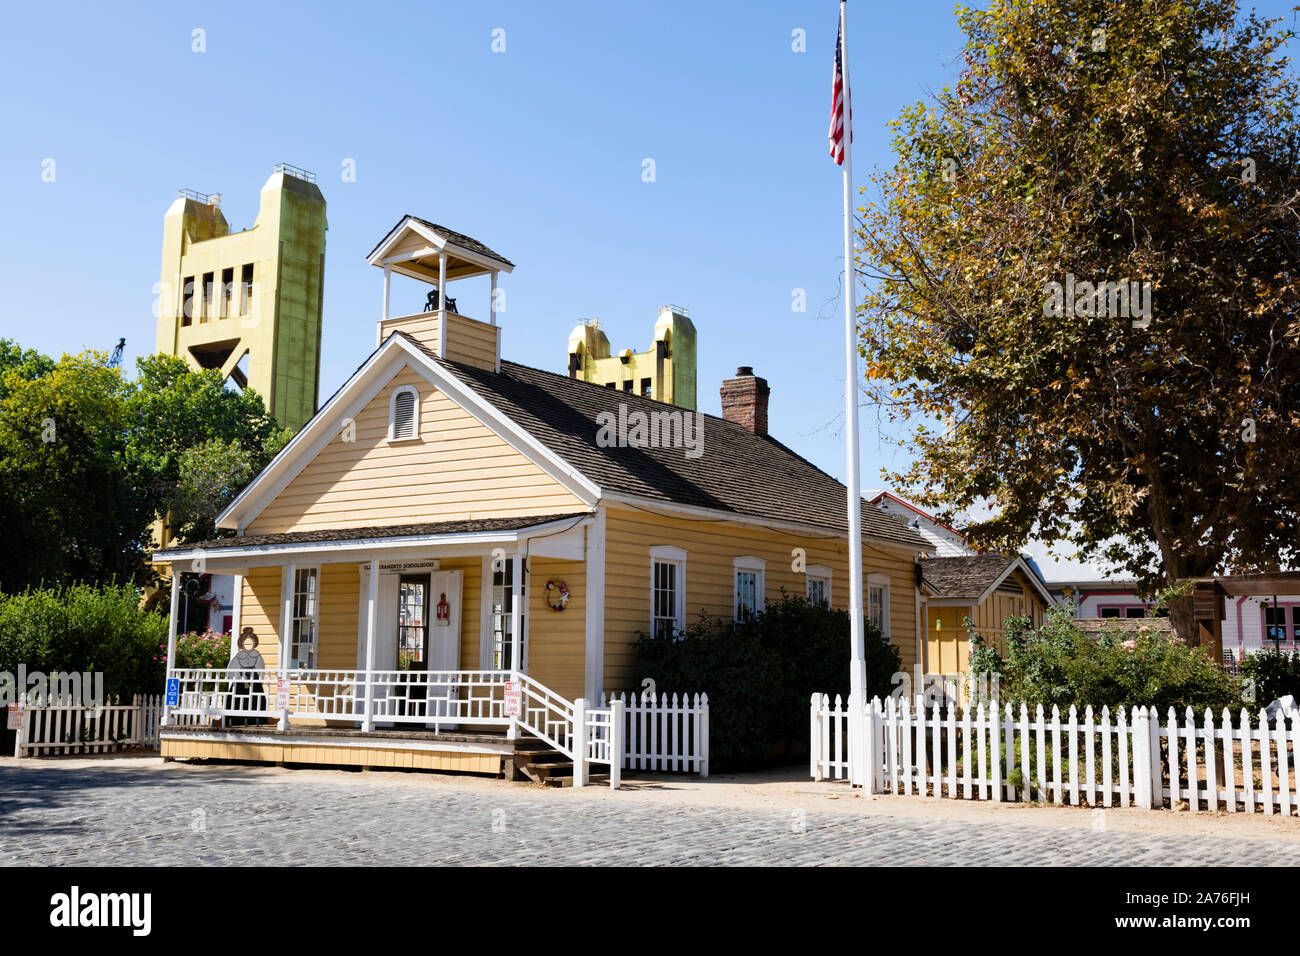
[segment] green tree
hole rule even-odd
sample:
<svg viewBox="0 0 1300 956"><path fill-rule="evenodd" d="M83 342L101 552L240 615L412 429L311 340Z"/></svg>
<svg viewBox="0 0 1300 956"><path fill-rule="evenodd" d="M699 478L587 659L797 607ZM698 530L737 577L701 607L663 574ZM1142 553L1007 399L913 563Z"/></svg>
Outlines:
<svg viewBox="0 0 1300 956"><path fill-rule="evenodd" d="M66 356L57 361L0 339L0 550L0 586L11 592L76 582L145 581L151 576L144 559L151 546L150 526L157 516L171 511L178 538L192 540L215 535L215 516L288 440L289 433L276 424L256 392L226 390L217 371L193 371L180 359L156 354L139 360L139 380L129 383L98 351Z"/></svg>
<svg viewBox="0 0 1300 956"><path fill-rule="evenodd" d="M968 528L977 547L1015 549L1031 538L1072 543L1084 559L1100 559L1139 577L1149 588L1221 570L1269 570L1295 560L1300 539L1300 187L1296 81L1283 47L1294 35L1274 21L1239 15L1235 0L992 0L987 11L957 8L966 39L962 75L930 104L914 104L894 124L897 165L873 177L881 195L861 208L862 273L872 281L859 318L870 396L907 429L914 465L890 478L945 513L989 505L991 516ZM1097 300L1080 284L1073 303L1062 301L1071 276L1078 283L1148 283L1150 315L1142 317L1142 286L1125 311L1114 287ZM1189 600L1170 605L1178 633L1192 638Z"/></svg>
<svg viewBox="0 0 1300 956"><path fill-rule="evenodd" d="M30 352L22 353L5 341L0 357L0 511L4 516L4 547L0 549L0 582L10 592L41 584L133 578L141 569L146 527L152 513L144 489L124 463L127 432L126 398L131 388L116 368L107 368L103 353L87 352L54 362Z"/></svg>
<svg viewBox="0 0 1300 956"><path fill-rule="evenodd" d="M129 466L146 480L151 502L159 514L171 512L173 530L179 540L202 540L216 535L215 516L283 446L293 434L276 423L257 392L228 390L216 370L193 370L180 358L157 354L138 359L138 381L128 404L131 428L128 444Z"/></svg>

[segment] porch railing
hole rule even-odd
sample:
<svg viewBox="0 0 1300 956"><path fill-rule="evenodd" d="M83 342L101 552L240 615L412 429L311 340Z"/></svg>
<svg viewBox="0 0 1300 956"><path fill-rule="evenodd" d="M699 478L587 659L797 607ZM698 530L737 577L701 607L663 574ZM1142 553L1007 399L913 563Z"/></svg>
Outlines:
<svg viewBox="0 0 1300 956"><path fill-rule="evenodd" d="M590 763L609 764L612 786L618 787L623 752L621 702L604 708L588 707L584 701L571 702L529 676L518 672L477 670L421 671L271 668L242 672L217 668L174 669L168 675L175 683L168 707L168 723L191 725L202 719L219 717L230 723L252 720L278 719L284 728L294 719L358 721L366 731L376 723L432 725L435 730L462 727L502 727L512 736L521 728L573 760L575 785L587 782ZM519 692L518 714L507 713L507 689Z"/></svg>

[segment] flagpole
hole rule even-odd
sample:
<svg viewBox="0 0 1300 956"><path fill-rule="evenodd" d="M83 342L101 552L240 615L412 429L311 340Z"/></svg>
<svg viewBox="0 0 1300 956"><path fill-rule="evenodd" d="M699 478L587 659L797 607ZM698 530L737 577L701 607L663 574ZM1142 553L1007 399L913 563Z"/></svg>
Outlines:
<svg viewBox="0 0 1300 956"><path fill-rule="evenodd" d="M847 440L847 507L849 546L849 600L851 649L850 678L851 736L858 736L865 730L861 715L867 693L864 652L863 560L862 555L860 472L857 386L858 376L854 275L851 161L851 89L848 65L846 1L840 0L840 53L844 92L843 226L844 232L844 284L846 363L845 405ZM858 756L864 753L850 741L852 752Z"/></svg>

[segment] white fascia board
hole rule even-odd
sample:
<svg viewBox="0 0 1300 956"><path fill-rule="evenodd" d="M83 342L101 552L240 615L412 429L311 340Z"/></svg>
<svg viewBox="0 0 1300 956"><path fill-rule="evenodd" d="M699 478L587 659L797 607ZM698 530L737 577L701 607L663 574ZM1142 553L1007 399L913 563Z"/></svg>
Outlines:
<svg viewBox="0 0 1300 956"><path fill-rule="evenodd" d="M604 495L605 501L616 506L622 504L670 517L677 516L702 519L721 524L728 524L814 536L821 540L842 540L847 542L848 533L808 524L738 514L700 506L682 505L629 494L607 491ZM925 554L925 548L892 542L869 535L864 535L869 546L876 549L897 551L910 556Z"/></svg>
<svg viewBox="0 0 1300 956"><path fill-rule="evenodd" d="M592 524L595 519L588 517L574 523L570 527L558 533L540 528L536 529L527 529L527 533L521 533L520 540L527 541L530 556L574 560L583 560L585 556L586 527ZM540 533L533 534L534 530Z"/></svg>
<svg viewBox="0 0 1300 956"><path fill-rule="evenodd" d="M602 497L601 488L585 476L449 371L430 359L423 351L400 336L393 339L416 361L411 363L413 368L465 410L557 481L589 507L594 506Z"/></svg>
<svg viewBox="0 0 1300 956"><path fill-rule="evenodd" d="M387 266L431 255L438 255L439 249L434 246L429 246L415 251L400 254L380 260L376 265L383 265Z"/></svg>
<svg viewBox="0 0 1300 956"><path fill-rule="evenodd" d="M356 551L397 551L457 548L479 550L502 544L514 545L530 538L539 537L574 524L573 516L554 521L512 530L365 538L328 542L299 542L239 547L235 546L210 549L194 549L178 550L155 557L158 563L178 563L203 558L207 567L228 561L234 566L256 566L257 559L268 557L300 557L304 555L318 556L324 563L352 560Z"/></svg>
<svg viewBox="0 0 1300 956"><path fill-rule="evenodd" d="M368 258L368 262L374 265L382 265L387 252L402 240L408 232L415 232L440 249L444 243L442 239L408 215L392 230L388 237Z"/></svg>
<svg viewBox="0 0 1300 956"><path fill-rule="evenodd" d="M496 271L512 273L514 267L502 260L480 254L447 240L445 250L449 256L453 255L457 258L480 266L489 272Z"/></svg>
<svg viewBox="0 0 1300 956"><path fill-rule="evenodd" d="M242 531L250 522L334 436L337 430L333 424L341 409L347 412L340 417L354 417L400 369L400 365L386 378L383 373L394 359L404 365L408 351L398 351L396 343L402 340L391 335L313 417L216 518L216 527ZM305 457L300 466L294 466Z"/></svg>
<svg viewBox="0 0 1300 956"><path fill-rule="evenodd" d="M1036 576L1023 559L1018 557L1005 570L981 595L977 603L981 603L994 593L997 587L1011 575L1017 569L1022 570L1027 578L1049 607L1055 605L1056 601L1039 583Z"/></svg>

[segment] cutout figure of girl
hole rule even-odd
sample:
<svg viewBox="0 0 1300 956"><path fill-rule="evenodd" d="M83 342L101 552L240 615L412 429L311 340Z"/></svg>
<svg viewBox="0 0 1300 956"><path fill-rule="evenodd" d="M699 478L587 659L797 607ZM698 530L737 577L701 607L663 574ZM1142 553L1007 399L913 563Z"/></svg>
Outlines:
<svg viewBox="0 0 1300 956"><path fill-rule="evenodd" d="M264 660L258 650L259 640L251 627L243 627L238 642L239 649L231 659L228 666L227 677L230 683L231 700L229 708L241 711L252 711L265 710L267 706L262 677L265 667ZM234 716L226 719L227 725L244 725L262 723L262 717Z"/></svg>

